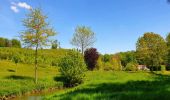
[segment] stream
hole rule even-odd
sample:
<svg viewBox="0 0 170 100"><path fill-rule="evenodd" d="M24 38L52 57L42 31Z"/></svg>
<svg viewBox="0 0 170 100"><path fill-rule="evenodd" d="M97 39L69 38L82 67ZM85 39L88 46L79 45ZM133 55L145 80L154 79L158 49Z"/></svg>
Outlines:
<svg viewBox="0 0 170 100"><path fill-rule="evenodd" d="M61 89L56 89L58 90L49 91L45 91L38 93L31 94L19 96L15 98L9 99L10 100L42 100L44 96L52 94L63 90Z"/></svg>

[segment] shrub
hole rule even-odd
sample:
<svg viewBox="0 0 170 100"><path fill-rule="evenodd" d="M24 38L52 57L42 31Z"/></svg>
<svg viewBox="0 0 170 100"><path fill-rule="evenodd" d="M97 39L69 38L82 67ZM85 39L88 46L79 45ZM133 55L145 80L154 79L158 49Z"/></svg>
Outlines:
<svg viewBox="0 0 170 100"><path fill-rule="evenodd" d="M99 57L97 61L96 68L97 70L101 70L103 66L103 63L101 57Z"/></svg>
<svg viewBox="0 0 170 100"><path fill-rule="evenodd" d="M61 59L61 60L59 64L61 73L64 80L64 82L65 86L70 87L72 87L77 85L83 82L83 77L85 76L84 73L86 70L86 66L84 62L83 57L77 52L75 52L71 51L73 52L68 52L66 56L62 58Z"/></svg>
<svg viewBox="0 0 170 100"><path fill-rule="evenodd" d="M134 62L131 62L127 64L125 68L126 71L137 71L138 70L137 66L138 68L138 64Z"/></svg>
<svg viewBox="0 0 170 100"><path fill-rule="evenodd" d="M89 70L93 70L95 67L97 63L97 61L99 57L99 55L96 48L89 48L91 49L87 49L84 54L84 58L87 66Z"/></svg>
<svg viewBox="0 0 170 100"><path fill-rule="evenodd" d="M165 65L161 65L161 71L164 72L166 71L166 69Z"/></svg>
<svg viewBox="0 0 170 100"><path fill-rule="evenodd" d="M120 71L122 67L121 62L118 56L113 56L111 61L112 67L113 65L113 70L116 71Z"/></svg>
<svg viewBox="0 0 170 100"><path fill-rule="evenodd" d="M103 69L106 71L113 70L113 65L111 63L107 62L105 63L104 64Z"/></svg>

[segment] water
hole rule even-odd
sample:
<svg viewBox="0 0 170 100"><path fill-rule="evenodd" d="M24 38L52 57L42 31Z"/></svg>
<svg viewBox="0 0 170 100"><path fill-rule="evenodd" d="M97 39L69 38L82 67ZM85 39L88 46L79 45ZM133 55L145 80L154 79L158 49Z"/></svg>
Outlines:
<svg viewBox="0 0 170 100"><path fill-rule="evenodd" d="M29 96L25 96L17 97L13 99L10 100L42 100L44 96L40 95L27 95Z"/></svg>

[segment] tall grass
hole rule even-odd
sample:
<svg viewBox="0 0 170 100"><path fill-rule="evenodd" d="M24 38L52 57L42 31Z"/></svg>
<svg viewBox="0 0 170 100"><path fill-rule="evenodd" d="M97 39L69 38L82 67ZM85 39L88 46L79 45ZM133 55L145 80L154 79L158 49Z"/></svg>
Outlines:
<svg viewBox="0 0 170 100"><path fill-rule="evenodd" d="M52 87L62 87L62 82L56 82L54 79L54 77L60 74L58 71L58 68L49 66L39 66L38 69L38 84L35 84L34 81L34 66L30 64L19 64L16 66L13 62L9 61L0 61L0 97L2 97L6 95L20 95L24 93L33 91L34 90L39 90L46 89Z"/></svg>
<svg viewBox="0 0 170 100"><path fill-rule="evenodd" d="M85 83L77 87L70 89L48 96L45 97L46 100L161 100L169 100L170 98L170 86L169 81L170 83L170 78L169 73L165 73L169 75L164 75L147 72L138 72L134 73L130 72L109 72L97 71L95 72L87 72L86 80Z"/></svg>

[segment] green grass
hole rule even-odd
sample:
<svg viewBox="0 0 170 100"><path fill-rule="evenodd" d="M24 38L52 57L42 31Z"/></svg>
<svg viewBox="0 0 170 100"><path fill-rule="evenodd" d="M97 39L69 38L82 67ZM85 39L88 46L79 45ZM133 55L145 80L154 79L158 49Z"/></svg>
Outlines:
<svg viewBox="0 0 170 100"><path fill-rule="evenodd" d="M21 95L24 93L30 92L34 90L40 90L47 89L51 87L63 87L62 82L56 82L53 78L60 74L58 71L59 70L55 67L47 66L39 66L38 69L38 84L35 85L34 82L34 67L33 65L23 64L19 64L17 65L10 61L0 61L0 97L2 97L6 95Z"/></svg>
<svg viewBox="0 0 170 100"><path fill-rule="evenodd" d="M163 74L165 74L166 75L152 73L148 72L136 72L138 73L132 72L109 72L99 71L95 71L93 72L87 72L86 78L84 84L82 84L74 88L64 90L60 92L54 93L56 94L50 95L45 97L46 100L59 100L57 99L64 100L161 100L169 100L170 98L170 79L169 72Z"/></svg>

